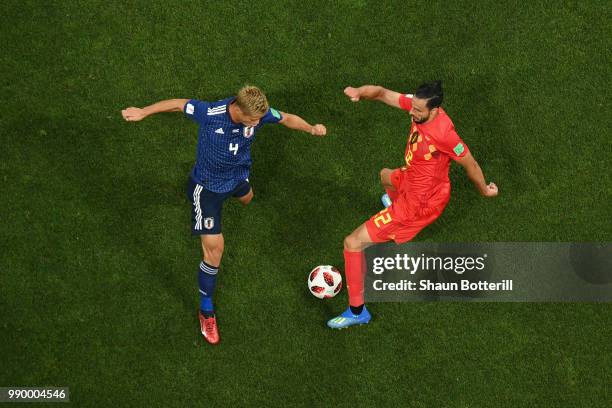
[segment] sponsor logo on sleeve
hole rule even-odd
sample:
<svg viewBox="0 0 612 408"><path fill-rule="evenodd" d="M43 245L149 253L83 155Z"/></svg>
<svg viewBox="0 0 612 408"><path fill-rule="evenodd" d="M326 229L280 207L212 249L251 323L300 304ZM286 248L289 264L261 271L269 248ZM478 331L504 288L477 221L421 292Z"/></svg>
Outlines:
<svg viewBox="0 0 612 408"><path fill-rule="evenodd" d="M454 153L458 156L462 154L463 153L465 149L463 144L462 143L458 143L453 149Z"/></svg>
<svg viewBox="0 0 612 408"><path fill-rule="evenodd" d="M275 109L274 108L270 108L270 110L272 114L275 118L279 120L281 119L281 115L280 112L279 112Z"/></svg>
<svg viewBox="0 0 612 408"><path fill-rule="evenodd" d="M190 115L193 115L194 111L194 105L190 103L189 102L186 106L186 113Z"/></svg>

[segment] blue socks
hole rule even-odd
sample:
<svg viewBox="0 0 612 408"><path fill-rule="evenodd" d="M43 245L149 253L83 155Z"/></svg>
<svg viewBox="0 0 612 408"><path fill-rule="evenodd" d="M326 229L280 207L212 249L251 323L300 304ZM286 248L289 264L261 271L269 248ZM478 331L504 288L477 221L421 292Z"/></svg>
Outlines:
<svg viewBox="0 0 612 408"><path fill-rule="evenodd" d="M216 284L216 279L218 268L201 261L198 275L199 281L200 303L200 310L206 314L212 314L214 310L213 306L212 297L213 296Z"/></svg>

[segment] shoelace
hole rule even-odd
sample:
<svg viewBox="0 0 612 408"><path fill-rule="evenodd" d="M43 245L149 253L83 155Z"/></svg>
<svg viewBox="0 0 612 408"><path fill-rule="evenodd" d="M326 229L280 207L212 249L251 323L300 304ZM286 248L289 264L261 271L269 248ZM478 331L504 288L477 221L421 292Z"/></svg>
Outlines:
<svg viewBox="0 0 612 408"><path fill-rule="evenodd" d="M205 331L210 333L214 331L214 320L212 319L206 319L205 322Z"/></svg>

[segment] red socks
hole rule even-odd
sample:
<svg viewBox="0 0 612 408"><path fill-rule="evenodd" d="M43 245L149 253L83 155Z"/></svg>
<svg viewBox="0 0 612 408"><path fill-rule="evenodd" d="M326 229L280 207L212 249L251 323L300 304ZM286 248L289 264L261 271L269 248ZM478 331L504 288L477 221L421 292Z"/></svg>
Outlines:
<svg viewBox="0 0 612 408"><path fill-rule="evenodd" d="M362 251L356 252L351 252L344 249L345 268L345 272L347 287L349 295L349 302L350 306L356 307L364 304L364 288L365 266L365 259Z"/></svg>

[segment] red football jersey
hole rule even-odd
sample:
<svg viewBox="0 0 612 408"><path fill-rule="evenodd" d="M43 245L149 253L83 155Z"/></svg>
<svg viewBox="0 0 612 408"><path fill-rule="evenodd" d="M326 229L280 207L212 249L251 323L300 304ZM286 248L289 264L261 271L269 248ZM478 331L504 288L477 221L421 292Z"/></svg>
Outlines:
<svg viewBox="0 0 612 408"><path fill-rule="evenodd" d="M433 200L433 204L440 199L447 199L447 197L435 197L443 194L448 196L450 189L450 183L448 175L451 159L456 160L464 156L470 151L455 131L454 124L443 109L439 107L439 113L432 121L422 124L416 123L412 119L405 152L405 167L402 174L399 192L406 200L419 203L423 205ZM402 95L399 100L400 105L403 110L409 111L412 106L412 95Z"/></svg>

